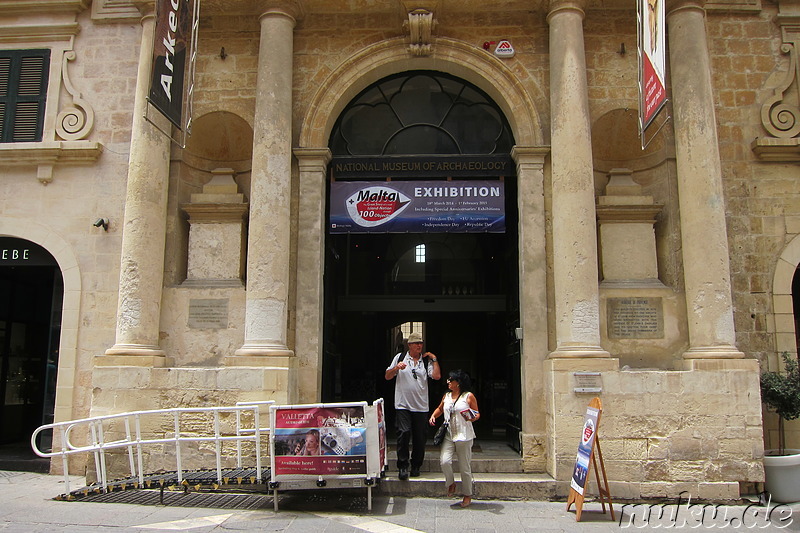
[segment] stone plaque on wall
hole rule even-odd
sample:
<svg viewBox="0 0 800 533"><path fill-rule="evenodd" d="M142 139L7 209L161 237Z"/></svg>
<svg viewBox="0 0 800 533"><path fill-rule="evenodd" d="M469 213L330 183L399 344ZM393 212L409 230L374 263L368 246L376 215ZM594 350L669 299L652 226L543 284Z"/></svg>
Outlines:
<svg viewBox="0 0 800 533"><path fill-rule="evenodd" d="M662 297L629 297L627 298L609 298L607 302L607 323L608 337L612 339L658 339L664 337L664 325Z"/></svg>
<svg viewBox="0 0 800 533"><path fill-rule="evenodd" d="M189 299L188 327L196 329L224 329L228 327L228 299Z"/></svg>

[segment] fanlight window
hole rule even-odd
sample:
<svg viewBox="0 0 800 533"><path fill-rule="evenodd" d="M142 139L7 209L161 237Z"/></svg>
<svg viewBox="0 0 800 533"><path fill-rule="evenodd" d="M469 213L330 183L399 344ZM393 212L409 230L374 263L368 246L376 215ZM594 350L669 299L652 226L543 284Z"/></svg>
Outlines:
<svg viewBox="0 0 800 533"><path fill-rule="evenodd" d="M425 154L454 155L480 155L509 153L514 144L512 134L503 114L485 93L469 83L440 73L416 71L384 79L364 91L350 103L340 116L332 132L330 145L333 155L340 156L418 155Z"/></svg>

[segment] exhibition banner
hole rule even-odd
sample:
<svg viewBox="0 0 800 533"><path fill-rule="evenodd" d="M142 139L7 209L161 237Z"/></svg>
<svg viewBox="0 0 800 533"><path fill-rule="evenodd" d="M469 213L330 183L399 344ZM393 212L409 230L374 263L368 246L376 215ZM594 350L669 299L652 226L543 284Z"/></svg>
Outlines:
<svg viewBox="0 0 800 533"><path fill-rule="evenodd" d="M149 101L177 127L181 129L181 123L184 93L184 83L187 57L191 36L191 19L190 0L156 0L156 16L151 78L149 93Z"/></svg>
<svg viewBox="0 0 800 533"><path fill-rule="evenodd" d="M416 181L374 182L335 182L331 183L329 231L333 234L346 233L505 233L505 205L504 182L498 180Z"/></svg>
<svg viewBox="0 0 800 533"><path fill-rule="evenodd" d="M352 405L344 407L318 406L285 406L273 407L274 417L272 432L274 469L273 476L302 474L319 475L344 475L348 474L365 475L367 471L367 427L365 415L365 405Z"/></svg>

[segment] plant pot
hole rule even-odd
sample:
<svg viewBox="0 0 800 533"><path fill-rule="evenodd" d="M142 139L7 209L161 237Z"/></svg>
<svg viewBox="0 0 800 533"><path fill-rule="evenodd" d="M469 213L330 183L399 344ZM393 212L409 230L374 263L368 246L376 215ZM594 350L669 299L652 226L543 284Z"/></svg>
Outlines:
<svg viewBox="0 0 800 533"><path fill-rule="evenodd" d="M784 450L787 455L776 455L779 450L767 450L763 459L765 474L765 490L771 494L772 501L784 503L800 502L800 449L788 449Z"/></svg>

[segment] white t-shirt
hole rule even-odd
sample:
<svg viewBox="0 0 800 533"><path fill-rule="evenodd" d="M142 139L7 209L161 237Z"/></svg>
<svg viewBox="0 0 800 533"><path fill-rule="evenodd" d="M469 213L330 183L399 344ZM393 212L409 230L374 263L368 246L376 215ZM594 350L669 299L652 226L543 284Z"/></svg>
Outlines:
<svg viewBox="0 0 800 533"><path fill-rule="evenodd" d="M412 357L406 353L397 353L386 370L393 368L400 360L406 363L406 369L399 369L396 377L394 405L396 409L403 409L415 412L429 412L428 389L428 379L433 377L433 364L427 364L427 370L422 356L415 364Z"/></svg>

